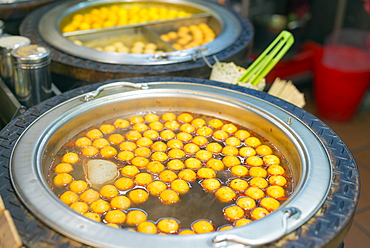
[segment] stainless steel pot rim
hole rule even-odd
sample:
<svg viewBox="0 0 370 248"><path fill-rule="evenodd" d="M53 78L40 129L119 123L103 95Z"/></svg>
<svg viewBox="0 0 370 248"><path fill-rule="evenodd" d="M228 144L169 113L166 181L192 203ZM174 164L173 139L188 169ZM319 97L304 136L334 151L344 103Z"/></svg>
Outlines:
<svg viewBox="0 0 370 248"><path fill-rule="evenodd" d="M212 13L215 18L219 21L222 26L222 32L215 40L207 44L197 47L180 51L169 52L161 54L124 54L109 52L103 52L77 45L64 37L60 31L60 24L65 16L78 10L86 7L117 2L133 2L122 0L102 0L86 1L78 0L76 1L69 1L56 6L46 13L41 19L39 23L39 30L42 37L47 43L60 50L74 56L95 61L113 64L152 65L160 65L176 63L197 59L215 54L225 49L235 42L240 34L241 30L241 24L232 12L225 8L212 2L201 0L172 0L166 2L190 6ZM160 0L150 1L153 2L164 2ZM146 0L134 0L138 2Z"/></svg>
<svg viewBox="0 0 370 248"><path fill-rule="evenodd" d="M100 97L87 102L82 99L87 95L79 96L53 108L38 119L23 133L13 151L11 159L11 179L18 194L23 201L36 216L45 221L48 225L66 235L87 244L102 247L130 247L154 247L167 246L171 244L183 247L208 247L225 245L225 242L213 243L212 241L221 234L236 235L256 244L281 237L281 232L277 236L277 230L281 229L286 210L297 209L299 213L287 219L287 234L300 226L316 213L325 199L331 183L331 167L325 147L311 130L295 116L272 104L250 95L223 88L190 83L172 82L151 82L143 85L143 89L118 92L116 88L110 91L108 90ZM241 108L246 108L251 112L256 113L272 123L293 139L302 158L302 179L296 187L296 191L282 207L265 218L255 221L252 225L238 228L225 232L194 235L190 238L179 236L146 235L118 230L94 222L76 213L60 202L54 194L48 188L38 165L43 157L42 148L49 137L62 125L85 111L114 102L130 99L141 99L154 95L158 97L172 96L181 97L200 98L215 102L225 102Z"/></svg>

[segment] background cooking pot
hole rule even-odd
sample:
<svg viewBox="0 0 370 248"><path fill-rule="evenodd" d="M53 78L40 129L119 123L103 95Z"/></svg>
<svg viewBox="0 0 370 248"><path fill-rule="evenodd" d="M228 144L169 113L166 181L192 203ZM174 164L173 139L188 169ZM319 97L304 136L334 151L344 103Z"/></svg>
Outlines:
<svg viewBox="0 0 370 248"><path fill-rule="evenodd" d="M358 176L356 164L344 143L322 122L305 111L265 93L231 85L206 80L178 78L138 78L129 80L133 82L150 82L146 84L137 84L136 87L145 87L140 90L120 93L125 95L125 102L140 99L145 101L137 101L131 111L136 112L146 104L151 97L163 97L164 102L171 100L175 109L182 110L191 109L222 113L230 120L238 115L242 125L251 125L255 122L261 124L257 132L263 135L267 132L273 133L266 137L283 149L282 142L293 148L289 153L290 161L300 160L303 165L300 171L298 166L294 175L299 177L294 195L282 209L261 220L254 223L248 228L238 228L224 234L234 234L243 241L250 241L248 234L253 230L253 243L258 244L280 238L268 246L283 246L288 247L301 242L305 244L310 243L316 246L339 245L349 228L358 197ZM92 110L96 114L100 112L95 109L98 105L104 114L111 106L104 104L99 106L99 102L106 101L112 103L119 100L110 97L105 90L95 99L93 95L79 95L96 88L102 84L77 89L53 98L29 110L26 114L19 117L8 125L1 134L2 141L9 140L7 151L11 150L17 137L9 137L8 133L16 123L18 128L22 119L26 122L24 126L29 126L17 144L12 157L12 176L15 188L25 203L26 207L19 202L12 191L0 190L7 206L12 201L22 210L23 221L40 224L40 218L55 230L45 227L34 230L40 234L36 241L45 240L49 242L73 242L69 238L93 245L107 246L106 241L96 239L97 230L103 226L102 233L107 234L107 227L96 223L85 223L82 217L76 219L79 223L73 223L68 227L50 221L58 216L68 224L74 214L60 215L59 211L66 212L70 211L53 197L43 182L44 168L38 167L47 156L40 155L47 150L59 148L58 138L62 132L89 119L85 114ZM147 238L145 234L138 240L139 234L135 233L124 242L127 247L136 246L138 241L141 247L147 245L156 246L167 245L172 242L186 246L216 246L221 244L211 242L216 239L221 240L226 236L219 236L217 233L193 236L189 238L158 236ZM271 226L282 227L282 217L294 207L299 210L297 215L291 213L292 218L287 219L287 232L294 232L280 237L262 236L267 233L260 227L272 220L279 220ZM58 108L72 106L76 100L80 102L87 97L93 99L87 102L86 109L76 115L68 113L60 115ZM26 154L31 151L32 159L31 174L21 172L17 177L18 163L23 160L16 154ZM37 127L38 120L30 126L28 125L43 112L50 109L51 105L49 101L54 101L55 108L45 113L39 120L49 115L57 115L57 119L65 124L58 124L40 121L41 125ZM16 218L16 224L28 246L35 245L27 237L24 223ZM318 157L312 156L306 147L305 140L309 140L310 147L321 155L318 167L309 167ZM320 184L325 189L308 198L304 191L317 187L313 184ZM35 135L33 128L37 130L44 125L40 136L27 144L22 143L22 139L30 141L27 137ZM23 194L28 190L26 185L40 189L32 195ZM298 203L316 201L315 206L308 209ZM40 206L34 201L44 197L51 199ZM229 245L241 241L233 236L228 236ZM48 237L60 232L68 237L59 236L51 241ZM249 124L243 118L245 113L252 114ZM165 97L168 89L175 98ZM72 234L67 232L70 227L78 232ZM56 209L55 213L48 215L49 209ZM20 211L9 209L15 216ZM8 164L9 160L0 160L1 164ZM282 230L271 229L274 235ZM90 231L94 234L96 240L91 240ZM11 188L9 177L5 186ZM206 103L199 109L199 101ZM185 100L192 99L194 104L189 101L182 101L181 97ZM114 240L108 245L114 247ZM217 110L213 107L217 101ZM36 218L26 211L34 213ZM77 95L73 100L66 100ZM166 102L162 107L167 108ZM67 132L67 136L74 135ZM343 176L347 180L340 180ZM256 236L261 235L259 241ZM110 112L106 117L114 113Z"/></svg>

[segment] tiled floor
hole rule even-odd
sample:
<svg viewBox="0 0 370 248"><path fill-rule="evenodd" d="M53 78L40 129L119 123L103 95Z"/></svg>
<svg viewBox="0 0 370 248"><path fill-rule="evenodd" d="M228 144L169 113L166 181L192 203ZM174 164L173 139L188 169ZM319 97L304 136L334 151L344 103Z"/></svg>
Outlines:
<svg viewBox="0 0 370 248"><path fill-rule="evenodd" d="M318 116L314 102L312 99L312 95L309 91L306 97L307 105L303 108L306 110L317 116L336 132L343 141L344 141L351 151L355 159L359 169L360 179L360 199L357 206L353 223L344 241L345 248L365 248L370 247L370 165L370 111L367 106L366 109L362 108L360 110L352 120L347 122L335 122L327 120Z"/></svg>

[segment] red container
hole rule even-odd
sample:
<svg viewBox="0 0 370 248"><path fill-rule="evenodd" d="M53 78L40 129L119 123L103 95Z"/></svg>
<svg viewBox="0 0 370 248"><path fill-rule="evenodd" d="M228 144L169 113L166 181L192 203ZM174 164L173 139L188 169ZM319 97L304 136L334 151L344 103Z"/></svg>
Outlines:
<svg viewBox="0 0 370 248"><path fill-rule="evenodd" d="M338 121L348 121L354 116L370 84L370 55L358 48L347 46L329 45L321 49L316 51L314 61L314 95L318 113L319 116L329 120Z"/></svg>

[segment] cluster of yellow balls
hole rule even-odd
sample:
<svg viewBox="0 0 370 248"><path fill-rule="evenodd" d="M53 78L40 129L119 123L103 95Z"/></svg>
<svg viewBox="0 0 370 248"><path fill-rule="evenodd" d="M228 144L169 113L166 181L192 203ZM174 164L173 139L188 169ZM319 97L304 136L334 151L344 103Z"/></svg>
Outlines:
<svg viewBox="0 0 370 248"><path fill-rule="evenodd" d="M127 119L115 119L87 130L67 143L55 160L53 183L61 192L59 196L60 200L85 217L101 222L113 227L146 233L173 234L194 234L225 230L245 225L262 218L276 210L289 194L286 188L289 179L278 155L274 154L274 149L248 131L231 123L212 117L200 118L188 113L177 114L170 112L160 115L149 113L144 116L134 115ZM188 228L180 226L180 221L172 217L162 218L157 221L148 220L148 213L139 206L154 197L164 204L175 204L181 201L181 196L192 191L192 183L199 183L205 192L212 194L222 203L228 203L222 214L229 223L218 227L211 220L197 219ZM98 189L92 187L76 172L86 158L97 158L111 160L117 163L120 174L118 179ZM221 172L229 175L227 180L220 179Z"/></svg>
<svg viewBox="0 0 370 248"><path fill-rule="evenodd" d="M71 22L66 25L62 28L62 33L72 32L80 30L84 30L106 28L112 27L118 25L123 25L140 23L154 21L185 17L192 14L182 10L171 9L163 6L141 7L139 5L125 6L111 5L113 6L107 7L93 8L90 12L83 14L74 14Z"/></svg>

